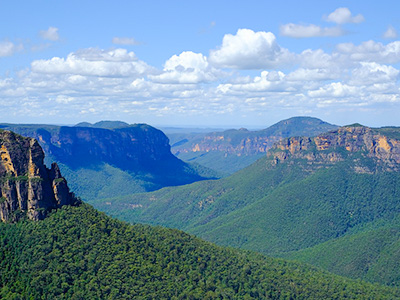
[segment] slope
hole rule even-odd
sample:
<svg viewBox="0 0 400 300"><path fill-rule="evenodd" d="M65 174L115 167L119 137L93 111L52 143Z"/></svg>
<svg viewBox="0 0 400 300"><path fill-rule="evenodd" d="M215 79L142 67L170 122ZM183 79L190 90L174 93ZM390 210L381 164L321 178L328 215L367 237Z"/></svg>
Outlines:
<svg viewBox="0 0 400 300"><path fill-rule="evenodd" d="M65 206L42 221L35 222L27 221L14 224L0 224L0 298L5 299L138 299L256 299L264 298L281 299L329 299L337 298L360 299L391 299L400 298L400 292L395 289L349 280L294 263L262 257L251 253L217 247L179 231L161 228L153 228L142 225L128 225L108 217L83 204L78 207Z"/></svg>
<svg viewBox="0 0 400 300"><path fill-rule="evenodd" d="M144 222L183 229L215 243L274 254L305 249L335 239L359 232L375 222L396 222L400 212L400 145L398 128L371 129L357 125L352 125L312 138L293 138L285 139L275 145L266 156L251 166L227 178L216 181L201 182L183 187L164 189L153 193L128 196L124 198L109 199L107 205L98 207L129 222ZM391 275L385 278L385 283L392 284ZM397 253L393 252L388 257L396 260ZM367 278L376 280L377 272ZM396 278L395 285L400 284Z"/></svg>
<svg viewBox="0 0 400 300"><path fill-rule="evenodd" d="M339 275L392 285L397 285L400 280L400 227L399 216L398 218L390 222L377 222L370 224L365 228L361 228L360 232L330 240L324 243L319 244L313 247L290 253L286 253L280 256L285 258L308 263L322 268Z"/></svg>

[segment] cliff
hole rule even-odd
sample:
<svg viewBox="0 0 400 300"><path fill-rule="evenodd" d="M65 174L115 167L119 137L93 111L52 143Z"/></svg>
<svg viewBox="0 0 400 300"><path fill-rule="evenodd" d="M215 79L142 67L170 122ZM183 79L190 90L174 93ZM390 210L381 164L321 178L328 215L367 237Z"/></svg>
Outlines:
<svg viewBox="0 0 400 300"><path fill-rule="evenodd" d="M53 163L50 170L43 164L44 154L42 149L36 140L32 138L26 138L9 131L0 131L0 221L13 222L25 217L34 220L38 220L43 219L50 210L66 205L71 205L79 202L69 190L66 180L62 177L57 164Z"/></svg>
<svg viewBox="0 0 400 300"><path fill-rule="evenodd" d="M295 117L281 121L265 129L257 131L250 131L244 128L227 130L222 132L213 132L203 135L197 135L192 138L188 138L177 141L172 146L173 153L177 155L185 153L195 153L222 152L229 155L244 156L262 154L266 153L273 145L276 142L283 138L294 136L313 136L337 128L337 126L330 124L316 118L306 117Z"/></svg>
<svg viewBox="0 0 400 300"><path fill-rule="evenodd" d="M388 171L399 171L400 155L400 136L398 136L400 130L393 128L391 131L386 128L380 129L373 129L357 124L343 127L336 130L325 133L312 138L306 137L294 137L283 139L276 143L269 152L268 156L276 164L291 159L302 159L307 161L309 165L330 164L350 158L353 158L354 165L353 168L358 173L372 173L383 167ZM378 163L369 166L361 164L363 158L373 158Z"/></svg>

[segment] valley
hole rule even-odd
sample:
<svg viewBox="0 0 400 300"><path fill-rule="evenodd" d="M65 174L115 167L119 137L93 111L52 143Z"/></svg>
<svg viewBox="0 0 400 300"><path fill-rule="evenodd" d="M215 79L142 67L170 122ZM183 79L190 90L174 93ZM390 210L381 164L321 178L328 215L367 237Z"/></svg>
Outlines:
<svg viewBox="0 0 400 300"><path fill-rule="evenodd" d="M400 130L394 127L370 128L357 124L341 127L332 126L330 130L314 134L329 125L317 119L291 118L271 127L285 128L288 137L278 138L276 133L270 138L278 140L273 145L265 145L262 157L231 175L218 179L213 176L220 170L186 163L172 155L167 137L159 130L144 124L130 125L120 122L81 123L74 127L4 124L0 132L2 180L0 214L4 223L0 225L0 254L3 270L9 270L0 275L0 296L6 299L14 297L39 297L42 293L58 298L95 297L104 298L118 295L123 299L146 296L172 298L191 297L195 299L226 297L249 299L293 297L298 298L357 298L362 294L372 298L392 299L400 297L400 274L398 266L400 203ZM51 169L45 168L44 161L56 159ZM96 209L100 210L131 225L110 218ZM25 138L9 131L10 129L33 138ZM231 146L222 150L215 146L214 152L226 152ZM291 135L291 133L308 133L308 135ZM240 165L249 164L245 157ZM46 274L58 274L46 279ZM129 285L124 284L129 273ZM185 279L181 273L191 274ZM328 283L329 289L321 288ZM308 125L299 129L299 124ZM240 160L241 156L231 152ZM95 257L102 257L97 263Z"/></svg>

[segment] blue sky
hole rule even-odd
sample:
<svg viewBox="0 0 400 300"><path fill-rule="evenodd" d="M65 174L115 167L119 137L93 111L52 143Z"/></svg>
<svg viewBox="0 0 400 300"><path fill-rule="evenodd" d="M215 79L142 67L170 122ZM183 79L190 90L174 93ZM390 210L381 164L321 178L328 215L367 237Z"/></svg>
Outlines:
<svg viewBox="0 0 400 300"><path fill-rule="evenodd" d="M302 115L313 116L340 125L358 122L370 126L400 125L398 116L400 112L399 78L400 58L400 17L398 13L400 6L396 1L152 1L1 1L0 7L0 122L73 124L81 121L122 120L131 123L142 122L157 126L204 126L265 127L285 118Z"/></svg>

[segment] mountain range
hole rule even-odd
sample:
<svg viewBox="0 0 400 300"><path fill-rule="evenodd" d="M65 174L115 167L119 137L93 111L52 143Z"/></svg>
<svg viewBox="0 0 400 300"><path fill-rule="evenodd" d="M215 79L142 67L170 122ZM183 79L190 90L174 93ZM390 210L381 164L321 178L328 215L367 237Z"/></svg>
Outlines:
<svg viewBox="0 0 400 300"><path fill-rule="evenodd" d="M77 199L70 193L66 182L55 163L50 170L43 163L43 152L35 139L23 137L9 131L0 131L1 154L0 158L1 192L2 197L1 210L4 216L18 216L18 218L3 218L0 224L0 299L262 299L297 299L360 298L389 299L400 298L400 290L343 278L297 263L262 256L254 253L219 247L177 230L141 225L130 225L109 217Z"/></svg>
<svg viewBox="0 0 400 300"><path fill-rule="evenodd" d="M151 193L112 198L102 203L93 203L100 209L129 222L139 222L181 229L221 245L256 251L270 255L295 259L314 264L342 275L399 286L400 272L398 267L398 224L400 209L400 129L391 127L376 129L354 124L312 137L294 137L283 139L270 148L265 156L250 166L226 178L218 180L197 182L186 186L165 188ZM364 240L370 240L369 247L365 247ZM341 253L346 253L346 259L341 260ZM363 251L356 251L359 246Z"/></svg>
<svg viewBox="0 0 400 300"><path fill-rule="evenodd" d="M14 134L7 130L1 131L1 190L0 213L4 222L17 222L17 226L2 225L3 234L0 238L3 245L4 268L11 271L1 278L3 285L2 296L22 295L21 282L30 295L39 295L46 287L39 284L41 274L35 282L41 290L26 288L39 269L52 273L59 262L66 259L58 250L64 248L63 236L65 225L73 238L91 240L93 232L77 228L74 220L80 215L89 217L85 226L91 228L100 221L102 232L112 232L119 222L113 223L84 204L70 192L62 173L72 179L73 192L84 193L95 207L130 223L144 223L180 229L220 245L233 247L300 262L283 264L291 267L283 271L278 260L271 259L276 270L290 274L287 280L293 280L292 268L320 277L319 271L305 267L301 263L311 264L342 276L393 286L400 286L399 250L400 192L400 129L395 127L369 128L356 123L314 135L311 130L307 136L292 136L281 139L266 148L262 157L251 165L225 178L209 180L199 174L213 174L208 169L186 164L172 155L167 137L159 130L144 124L129 125L124 122L106 122L93 124L81 123L74 127L43 125L0 125L36 137L39 142ZM26 220L43 220L36 224L50 224L39 230L46 237L48 228L56 227L49 218L54 215L60 225L60 236L53 236L50 246L40 235L36 236L39 248L48 249L38 261L49 263L53 269L36 266L20 278L18 262L30 256L32 230L41 227ZM228 279L216 280L211 291L207 285L187 287L195 279L191 277L183 286L174 286L182 297L188 290L192 297L201 298L206 292L215 297L216 290L239 295L239 290L231 285L220 285ZM54 278L46 282L60 295L78 295L77 281L89 283L80 277L96 279L87 275L90 258L84 258L86 267L77 271L78 275L65 281ZM240 251L221 254L222 260L237 261L237 256L250 257L256 269L265 264L264 257ZM296 282L306 289L287 291L285 284L285 295L316 295L312 288L297 278ZM103 290L97 297L111 294L103 282L97 282L91 290ZM115 273L111 257L104 259L109 262L105 275L112 273L123 281L124 275ZM56 157L60 167L54 163L49 170L42 162ZM264 294L253 292L243 289L241 295L256 298ZM306 122L310 118L294 118L282 125ZM146 235L151 247L167 237L160 236L153 240ZM172 232L168 250L172 250L176 234L166 228L164 232ZM188 265L204 268L192 262L179 261L178 265ZM156 261L143 259L148 269ZM26 252L15 246L29 243ZM163 251L159 250L168 260L172 253ZM97 238L106 244L108 235ZM125 288L118 288L117 294L124 294ZM250 278L254 282L262 281L260 277ZM49 157L45 159L40 143ZM6 284L12 276L16 283ZM98 268L91 264L92 275ZM172 296L162 287L162 294ZM112 255L95 249L101 255ZM57 271L65 278L71 275ZM59 213L67 223L60 222ZM381 291L372 298L386 294ZM240 262L238 269L247 268ZM328 292L337 294L336 287ZM160 189L149 193L137 192ZM74 251L68 247L67 256ZM84 293L95 297L90 290ZM120 238L130 240L130 235ZM193 274L198 271L185 269ZM134 247L125 244L124 249ZM130 291L125 298L133 296ZM69 238L68 244L75 245ZM150 285L152 290L161 291ZM193 237L188 236L191 245Z"/></svg>
<svg viewBox="0 0 400 300"><path fill-rule="evenodd" d="M330 124L319 119L311 117L294 117L279 122L265 129L254 131L250 131L244 128L210 132L185 132L165 131L171 142L171 151L179 158L188 162L194 162L216 171L223 176L232 174L237 171L251 164L266 154L267 150L271 148L273 144L283 138L295 136L307 136L311 137L337 128L338 126Z"/></svg>

